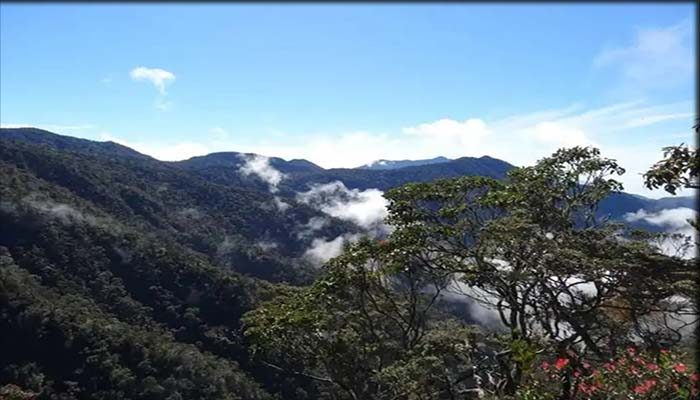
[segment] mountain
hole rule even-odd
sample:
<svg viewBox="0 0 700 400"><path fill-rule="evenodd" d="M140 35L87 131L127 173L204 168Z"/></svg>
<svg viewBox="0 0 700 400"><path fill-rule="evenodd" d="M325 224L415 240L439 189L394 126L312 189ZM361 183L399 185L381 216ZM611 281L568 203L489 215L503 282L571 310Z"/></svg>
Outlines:
<svg viewBox="0 0 700 400"><path fill-rule="evenodd" d="M316 398L313 389L303 377L287 375L257 362L241 330L241 315L277 294L311 282L319 270L304 256L317 242L365 232L354 220L337 218L299 199L298 194L318 184L341 182L350 190L388 189L410 182L468 175L482 175L503 179L513 166L492 157L466 158L392 169L324 169L306 160L268 159L269 167L284 175L274 190L258 176L241 174L239 170L256 155L232 152L216 153L179 162L161 162L119 144L78 139L31 128L0 130L0 377L0 386L13 382L46 398L75 399L300 399ZM618 219L628 212L692 206L692 198L651 199L618 192L605 200L600 210Z"/></svg>
<svg viewBox="0 0 700 400"><path fill-rule="evenodd" d="M6 137L4 128L0 137L0 158L4 167L29 173L33 178L49 185L54 190L68 190L71 199L58 200L28 184L5 185L13 188L5 200L36 204L42 207L78 207L96 218L112 218L144 231L156 231L171 238L188 247L241 272L273 281L299 282L300 265L295 259L302 255L313 238L299 238L299 231L311 218L329 218L334 221L318 233L333 237L358 229L347 222L336 220L307 205L297 203L292 197L284 201L292 206L285 213L278 212L276 199L264 186L233 172L234 183L226 186L212 182L173 163L161 162L118 145L88 141L83 149L81 141L73 141L34 130L21 137L15 129ZM275 249L271 249L264 243L275 243ZM46 143L61 143L56 148ZM218 163L220 155L214 155Z"/></svg>
<svg viewBox="0 0 700 400"><path fill-rule="evenodd" d="M304 283L313 278L313 269L297 258L311 239L296 237L297 224L323 214L300 203L285 213L276 212L272 195L247 187L226 187L212 183L173 165L158 161L118 145L77 140L37 130L4 130L0 131L0 350L0 385L14 383L45 398L78 399L273 399L273 393L292 399L297 388L305 388L304 381L285 386L290 378L255 362L240 331L240 316L285 286L273 286L267 281ZM323 228L330 236L357 229L342 220ZM261 240L278 243L279 249L258 246Z"/></svg>
<svg viewBox="0 0 700 400"><path fill-rule="evenodd" d="M276 158L271 158L270 163L287 176L279 184L281 193L291 196L298 192L307 190L314 185L331 183L337 181L341 182L349 189L365 190L375 188L384 191L411 182L422 182L468 175L481 175L503 180L509 170L515 167L504 161L487 156L477 157L464 157L443 162L390 169L344 168L324 169L309 162L312 166L308 168L294 168L289 162ZM661 210L682 207L695 208L695 200L694 196L673 197L654 199L627 193L622 192L611 194L600 203L598 210L599 216L623 221L625 214L636 212L640 209L650 213L657 212ZM225 185L236 185L243 179L240 175L232 172L241 167L244 163L236 158L239 153L216 153L179 162L180 166L196 173L205 179ZM647 229L658 230L663 228L636 221L634 224ZM264 183L259 181L258 185L261 189L265 187ZM221 154L228 154L224 158Z"/></svg>
<svg viewBox="0 0 700 400"><path fill-rule="evenodd" d="M131 157L141 159L152 159L151 157L142 154L130 148L110 141L100 142L61 135L34 128L1 128L2 140L11 140L34 144L51 149L66 151L77 151L85 154L89 154L105 156L110 158L117 157Z"/></svg>
<svg viewBox="0 0 700 400"><path fill-rule="evenodd" d="M344 168L324 169L307 161L302 164L299 160L287 161L276 158L270 158L270 165L286 175L279 185L281 192L291 196L296 192L308 190L312 185L340 181L348 188L362 190L376 188L384 191L411 182L424 182L437 179L471 175L481 175L500 179L505 178L506 174L513 166L506 162L486 156L478 158L464 157L442 163L411 166L395 169L374 169ZM244 164L240 153L217 153L198 157L176 163L181 167L195 173L208 180L226 185L239 184L243 178L234 172Z"/></svg>
<svg viewBox="0 0 700 400"><path fill-rule="evenodd" d="M431 159L413 160L389 160L381 159L365 165L358 167L358 169L384 170L387 169L397 169L412 166L427 165L441 163L450 161L451 160L445 157L440 156Z"/></svg>

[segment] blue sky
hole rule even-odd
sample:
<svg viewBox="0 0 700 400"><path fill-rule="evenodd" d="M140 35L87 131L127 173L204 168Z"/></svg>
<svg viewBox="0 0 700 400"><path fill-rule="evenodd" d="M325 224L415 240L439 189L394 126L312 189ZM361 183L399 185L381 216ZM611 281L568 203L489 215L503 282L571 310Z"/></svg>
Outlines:
<svg viewBox="0 0 700 400"><path fill-rule="evenodd" d="M292 5L257 4L45 5L0 4L0 122L4 126L37 126L68 135L123 143L161 159L180 159L215 151L247 151L286 158L306 158L325 167L353 167L377 159L477 156L487 154L520 165L529 164L562 146L588 144L599 146L605 155L617 158L630 171L623 180L628 191L656 197L642 188L639 173L660 156L660 146L693 141L695 5L576 4L572 5L459 4L441 5L300 4Z"/></svg>

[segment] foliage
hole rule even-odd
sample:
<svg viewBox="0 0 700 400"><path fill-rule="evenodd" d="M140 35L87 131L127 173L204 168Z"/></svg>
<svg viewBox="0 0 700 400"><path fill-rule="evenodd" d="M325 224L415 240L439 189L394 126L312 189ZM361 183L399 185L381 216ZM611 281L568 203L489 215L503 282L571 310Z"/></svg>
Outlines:
<svg viewBox="0 0 700 400"><path fill-rule="evenodd" d="M678 189L684 187L696 189L700 187L700 156L696 150L683 143L677 146L663 147L663 154L664 158L656 163L644 174L645 184L650 189L655 189L661 187L668 192L675 195ZM700 125L698 122L694 127L696 137L699 133Z"/></svg>
<svg viewBox="0 0 700 400"><path fill-rule="evenodd" d="M615 161L600 157L597 149L577 148L561 150L529 167L512 170L506 182L483 177L468 177L407 185L388 192L390 214L388 220L395 230L386 241L378 243L363 242L347 249L344 255L328 264L322 278L310 289L263 306L248 316L248 334L265 356L282 361L278 368L321 374L322 379L344 390L352 398L405 398L406 394L392 394L379 390L388 384L381 377L402 375L402 387L422 387L426 398L436 398L442 387L436 375L427 374L429 359L417 361L426 374L419 377L408 373L386 375L385 366L403 365L417 347L424 346L436 298L447 289L456 289L465 297L494 309L506 331L500 349L479 354L491 359L490 366L477 373L483 390L498 395L514 395L529 372L537 354L569 354L603 360L639 338L652 348L678 342L677 327L658 322L656 317L684 313L696 315L692 302L673 300L690 287L698 289L692 261L664 255L659 248L619 226L596 218L596 207L603 198L623 187L611 177L625 172ZM441 353L432 365L449 364ZM474 358L469 356L462 368L473 366Z"/></svg>
<svg viewBox="0 0 700 400"><path fill-rule="evenodd" d="M681 360L681 355L665 349L655 353L640 351L630 346L626 351L619 354L614 358L604 362L581 359L575 357L562 357L555 360L544 361L525 386L519 390L516 398L538 400L561 398L598 400L631 399L695 399L700 392L700 375ZM561 387L567 388L565 393L560 393Z"/></svg>
<svg viewBox="0 0 700 400"><path fill-rule="evenodd" d="M256 352L280 369L296 371L300 375L317 382L335 397L355 399L387 399L392 398L415 399L462 393L467 389L464 383L473 376L470 360L474 334L472 330L452 320L440 321L429 313L445 282L420 273L419 269L401 262L401 249L390 244L365 240L351 247L328 265L324 275L309 288L298 290L264 305L246 316L246 334L255 345Z"/></svg>
<svg viewBox="0 0 700 400"><path fill-rule="evenodd" d="M270 160L288 176L277 194L294 206L280 213L265 185L237 175L227 153L180 163L162 163L117 144L92 142L31 130L3 130L0 145L0 388L3 396L31 396L41 399L395 399L408 400L520 395L533 388L530 380L541 358L585 359L597 366L634 341L653 352L678 342L681 328L696 317L695 305L670 300L687 298L697 291L697 274L691 261L663 255L652 241L657 235L636 233L598 218L614 209L614 215L650 206L650 201L619 193L621 186L611 177L623 171L614 161L601 158L596 149L564 149L528 168L518 168L487 157L390 171L323 170L302 160ZM409 185L390 191L392 235L384 241L362 240L318 272L299 259L312 240L297 235L299 227L323 213L293 201L293 190L306 189L308 183L340 179L352 187L390 187L413 181L429 181L438 177L457 178ZM466 323L446 304L459 304L471 322L479 322L483 312L491 313L502 325L493 332ZM359 230L355 225L330 218L331 223L316 233L327 238ZM260 240L279 244L275 250L259 250ZM563 392L565 380L542 381ZM668 316L681 316L684 321L669 323ZM492 310L475 312L478 303Z"/></svg>

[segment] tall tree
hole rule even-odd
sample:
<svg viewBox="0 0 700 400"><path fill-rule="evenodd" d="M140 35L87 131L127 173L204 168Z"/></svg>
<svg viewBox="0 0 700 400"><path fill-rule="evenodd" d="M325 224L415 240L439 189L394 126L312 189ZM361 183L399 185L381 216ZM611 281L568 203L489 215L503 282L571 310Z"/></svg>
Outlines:
<svg viewBox="0 0 700 400"><path fill-rule="evenodd" d="M420 377L425 397L411 397L386 390L385 371L412 359L416 349L426 345L432 329L439 329L430 316L436 299L447 290L493 309L507 331L501 349L490 355L492 365L477 372L486 387L499 395L514 395L539 352L550 352L605 359L636 339L656 348L679 339L672 331L651 321L655 315L687 312L688 303L674 300L674 295L696 285L690 261L665 255L644 236L635 236L622 226L599 220L594 215L598 202L623 186L611 177L625 172L614 160L602 158L597 149L579 147L561 150L531 167L515 169L504 182L478 176L407 185L386 194L390 202L388 222L395 228L385 244L365 242L349 247L343 256L328 265L324 277L312 288L258 309L249 319L249 334L267 354L289 356L302 371L325 371L323 378L348 392L351 398L393 399L436 398L444 387L437 382L465 382L458 371L473 368L475 349L473 339L464 351L464 364L441 376L426 368ZM440 365L451 365L450 354L432 354ZM403 374L404 380L411 381L411 374Z"/></svg>

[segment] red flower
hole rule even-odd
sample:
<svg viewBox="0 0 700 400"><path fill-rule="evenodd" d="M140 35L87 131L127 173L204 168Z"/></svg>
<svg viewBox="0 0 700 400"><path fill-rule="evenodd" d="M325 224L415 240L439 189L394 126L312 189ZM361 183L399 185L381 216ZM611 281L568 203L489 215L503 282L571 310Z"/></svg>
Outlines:
<svg viewBox="0 0 700 400"><path fill-rule="evenodd" d="M682 373L687 371L687 367L685 364L681 363L676 363L673 368L675 372Z"/></svg>
<svg viewBox="0 0 700 400"><path fill-rule="evenodd" d="M653 387L656 385L656 380L652 379L648 379L641 384L637 386L633 389L634 393L641 394L643 394L647 392Z"/></svg>
<svg viewBox="0 0 700 400"><path fill-rule="evenodd" d="M580 384L579 382L578 388L581 392L585 394L589 394L595 392L597 389L598 388L594 385L589 385L583 382L581 382Z"/></svg>
<svg viewBox="0 0 700 400"><path fill-rule="evenodd" d="M634 393L638 394L642 394L646 393L649 389L644 385L643 384L637 386L633 389Z"/></svg>
<svg viewBox="0 0 700 400"><path fill-rule="evenodd" d="M557 370L560 370L564 368L569 364L570 360L566 358L558 358L555 363L555 365L554 365Z"/></svg>

